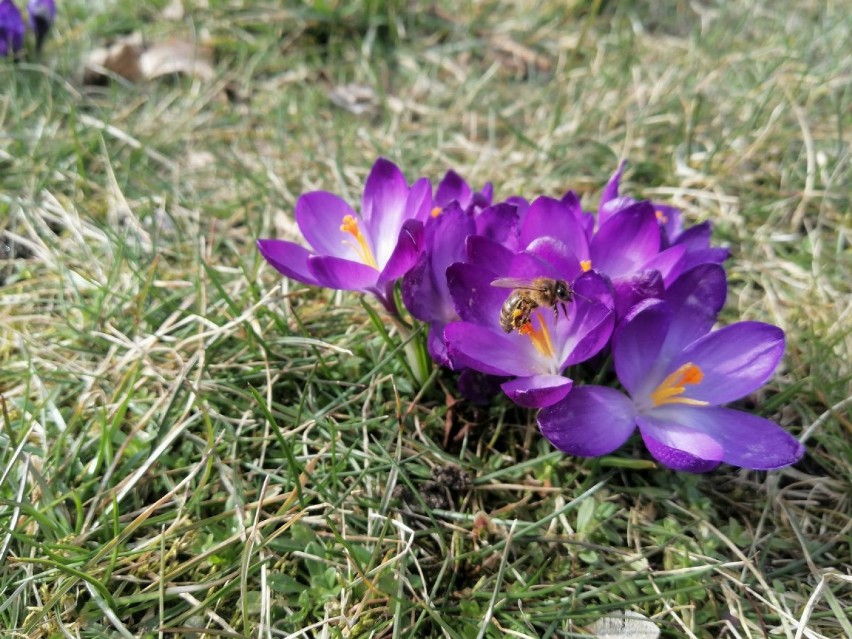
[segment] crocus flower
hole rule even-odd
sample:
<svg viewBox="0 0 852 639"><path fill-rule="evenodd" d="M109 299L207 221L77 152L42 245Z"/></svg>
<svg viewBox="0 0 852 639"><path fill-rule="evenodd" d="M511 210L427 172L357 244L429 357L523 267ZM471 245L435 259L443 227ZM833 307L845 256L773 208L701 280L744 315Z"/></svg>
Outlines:
<svg viewBox="0 0 852 639"><path fill-rule="evenodd" d="M615 309L618 316L623 316L632 305L649 297L659 297L665 289L682 271L681 265L685 247L672 247L662 251L658 224L652 205L647 202L635 202L614 213L590 236L589 217L584 213L576 196L569 192L562 200L545 197L537 198L525 212L521 223L518 244L520 249L531 250L544 242L560 247L554 256L546 258L556 266L561 279L572 280L583 272L593 270L606 276L613 285L615 293ZM472 250L482 253L493 253L494 249L478 239Z"/></svg>
<svg viewBox="0 0 852 639"><path fill-rule="evenodd" d="M36 37L36 51L40 50L46 37L50 30L55 19L56 11L54 0L29 0L27 7L30 19L30 25L34 32Z"/></svg>
<svg viewBox="0 0 852 639"><path fill-rule="evenodd" d="M443 337L444 328L448 323L459 319L448 288L446 272L448 267L455 263L464 261L466 254L466 239L476 231L473 217L460 207L457 201L453 200L446 203L442 209L436 209L436 214L426 222L424 231L423 250L416 264L403 278L402 295L406 309L416 318L429 324L429 332L427 343L429 354L435 361L444 366L450 366Z"/></svg>
<svg viewBox="0 0 852 639"><path fill-rule="evenodd" d="M365 184L360 214L356 213L343 199L331 193L320 191L304 194L297 201L295 215L298 226L311 248L306 248L297 243L274 239L258 239L258 247L264 258L282 274L304 283L336 289L373 293L394 316L398 313L393 300L393 284L415 264L419 255L423 224L432 209L431 184L424 177L409 187L401 171L390 161L380 158L373 166Z"/></svg>
<svg viewBox="0 0 852 639"><path fill-rule="evenodd" d="M538 420L542 433L560 450L583 457L609 454L624 443L637 426L648 450L659 461L672 469L690 472L707 472L723 462L742 467L768 470L792 464L802 456L804 449L795 438L767 419L721 406L738 399L764 385L776 368L784 351L784 333L775 326L758 322L741 322L708 333L725 294L724 272L716 265L703 265L686 274L665 300L648 300L636 306L620 324L613 335L612 350L617 375L627 394L613 388L590 385L572 389L565 399L541 411Z"/></svg>
<svg viewBox="0 0 852 639"><path fill-rule="evenodd" d="M730 254L726 248L710 246L711 224L706 222L684 229L681 211L675 207L657 202L651 202L660 229L662 250L679 244L684 247L684 257L681 267L684 272L702 263L722 263ZM619 184L626 164L623 160L616 171L611 177L603 191L598 210L598 223L603 224L615 213L638 202L634 198L619 195Z"/></svg>
<svg viewBox="0 0 852 639"><path fill-rule="evenodd" d="M491 205L493 200L493 183L487 182L480 191L476 193L462 176L452 170L448 170L436 189L434 200L434 205L443 209L453 201L463 210L471 213L475 213Z"/></svg>
<svg viewBox="0 0 852 639"><path fill-rule="evenodd" d="M585 361L600 351L609 339L613 324L611 294L605 281L596 273L586 273L574 282L575 298L567 306L567 314L560 310L556 315L551 308L539 308L534 311L532 319L521 331L505 332L499 322L502 305L511 291L490 286L497 275L524 278L555 276L552 265L531 253L521 253L509 264L506 272L497 273L476 264L454 264L447 271L450 290L462 321L448 324L444 330L449 356L455 366L464 366L491 375L515 378L502 384L502 390L518 405L537 408L550 405L565 397L572 385L572 380L561 375L568 366Z"/></svg>
<svg viewBox="0 0 852 639"><path fill-rule="evenodd" d="M12 0L0 0L0 57L13 54L21 49L23 45L25 30L25 25L20 12Z"/></svg>

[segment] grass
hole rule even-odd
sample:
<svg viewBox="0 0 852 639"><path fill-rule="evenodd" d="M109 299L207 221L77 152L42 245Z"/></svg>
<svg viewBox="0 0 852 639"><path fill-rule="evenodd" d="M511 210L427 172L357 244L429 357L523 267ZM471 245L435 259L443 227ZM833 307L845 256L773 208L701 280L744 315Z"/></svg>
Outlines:
<svg viewBox="0 0 852 639"><path fill-rule="evenodd" d="M600 616L632 609L654 619L665 637L852 637L852 472L850 404L850 117L848 13L834 3L506 3L291 2L199 3L181 23L158 19L165 2L118 2L96 8L68 0L40 60L0 66L0 230L15 256L0 263L0 625L6 637L579 637ZM455 403L452 376L436 371L423 389L413 382L392 345L378 334L357 298L284 282L258 258L255 238L292 236L294 199L305 190L328 189L356 202L365 173L378 155L390 156L412 178L456 168L475 184L494 179L499 196L580 191L589 207L621 156L631 159L625 190L680 205L691 222L713 218L717 241L731 245L730 292L723 320L756 319L780 324L789 336L783 370L751 403L807 442L807 457L795 467L767 474L726 467L704 476L684 476L652 465L639 440L597 461L556 453L536 432L534 416L500 401L482 410ZM79 60L91 47L131 29L149 36L198 33L215 45L218 80L207 84L183 79L92 88L79 83ZM378 107L360 117L331 105L326 91L351 81L373 88ZM444 445L445 426L467 434Z"/></svg>

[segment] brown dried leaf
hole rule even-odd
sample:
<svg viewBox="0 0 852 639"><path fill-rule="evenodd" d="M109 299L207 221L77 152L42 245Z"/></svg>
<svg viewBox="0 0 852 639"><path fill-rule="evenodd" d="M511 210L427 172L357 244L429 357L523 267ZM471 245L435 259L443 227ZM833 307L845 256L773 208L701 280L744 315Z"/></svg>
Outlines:
<svg viewBox="0 0 852 639"><path fill-rule="evenodd" d="M176 39L172 39L160 43L156 43L147 48L140 57L139 65L145 79L150 80L164 75L183 74L205 81L209 81L216 77L215 70L212 63L212 52L206 47L200 46L193 42Z"/></svg>
<svg viewBox="0 0 852 639"><path fill-rule="evenodd" d="M150 44L143 42L141 34L134 33L119 40L107 47L95 49L88 55L84 68L83 79L85 84L102 84L109 80L110 75L118 75L132 82L138 82L150 80L166 75L184 74L206 82L215 78L215 70L212 63L212 53L210 49L190 41L176 39Z"/></svg>
<svg viewBox="0 0 852 639"><path fill-rule="evenodd" d="M110 46L93 50L88 55L84 66L83 81L87 84L101 84L106 83L111 75L117 75L135 83L142 80L142 74L139 64L139 59L145 47L141 34L135 33L128 36L121 38Z"/></svg>

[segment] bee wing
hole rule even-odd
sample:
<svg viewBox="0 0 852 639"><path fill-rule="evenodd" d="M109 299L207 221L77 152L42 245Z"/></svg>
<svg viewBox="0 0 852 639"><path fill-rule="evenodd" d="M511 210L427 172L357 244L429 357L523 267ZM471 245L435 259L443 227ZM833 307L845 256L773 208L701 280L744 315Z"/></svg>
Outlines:
<svg viewBox="0 0 852 639"><path fill-rule="evenodd" d="M532 279L514 278L506 277L508 278L497 278L491 282L491 286L500 288L504 288L538 290L542 290L541 286L535 284Z"/></svg>

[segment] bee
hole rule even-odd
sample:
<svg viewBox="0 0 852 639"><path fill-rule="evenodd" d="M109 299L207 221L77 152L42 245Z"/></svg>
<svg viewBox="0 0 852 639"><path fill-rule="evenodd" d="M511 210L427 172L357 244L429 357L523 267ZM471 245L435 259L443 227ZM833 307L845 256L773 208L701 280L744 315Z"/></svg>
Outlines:
<svg viewBox="0 0 852 639"><path fill-rule="evenodd" d="M530 322L532 313L536 308L549 306L554 309L554 315L558 318L560 306L567 317L567 311L566 304L573 301L575 293L571 285L567 281L543 277L538 277L530 279L508 278L498 278L491 282L492 286L503 288L510 288L514 289L507 298L502 307L500 315L500 325L508 334L517 329L519 331Z"/></svg>

